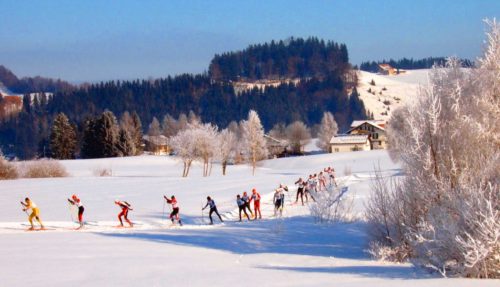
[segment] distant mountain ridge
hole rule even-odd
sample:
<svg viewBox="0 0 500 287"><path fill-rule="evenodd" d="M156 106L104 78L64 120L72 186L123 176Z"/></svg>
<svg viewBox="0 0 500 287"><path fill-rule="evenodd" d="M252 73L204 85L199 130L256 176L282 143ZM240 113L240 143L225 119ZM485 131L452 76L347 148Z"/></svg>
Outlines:
<svg viewBox="0 0 500 287"><path fill-rule="evenodd" d="M348 127L352 120L367 118L366 110L355 88L356 78L348 59L347 47L343 44L311 38L305 39L293 39L254 45L243 50L216 55L211 62L208 73L198 74L188 74L151 80L112 81L82 85L74 87L63 81L47 79L39 77L18 79L13 73L4 67L0 71L0 80L5 80L12 92L54 92L50 97L39 95L23 98L23 109L18 116L0 124L0 145L4 150L14 153L21 158L30 158L44 155L47 149L52 122L57 114L62 112L82 131L85 120L109 110L119 117L125 112L136 112L141 120L143 129L147 128L154 118L161 120L169 115L176 118L191 111L200 117L203 122L210 122L221 128L227 127L232 121L237 122L247 117L249 110L256 110L265 129L270 130L276 123L289 124L295 121L302 121L311 128L320 122L324 112L332 112L340 128Z"/></svg>

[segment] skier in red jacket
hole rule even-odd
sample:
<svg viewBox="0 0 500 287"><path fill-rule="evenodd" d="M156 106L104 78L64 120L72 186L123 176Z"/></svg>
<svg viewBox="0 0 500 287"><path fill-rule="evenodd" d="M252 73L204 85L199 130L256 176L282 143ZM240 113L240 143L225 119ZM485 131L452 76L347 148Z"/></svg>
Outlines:
<svg viewBox="0 0 500 287"><path fill-rule="evenodd" d="M183 225L180 218L179 211L178 203L175 197L172 194L171 199L168 199L165 195L164 197L167 203L172 205L172 211L170 214L170 218L173 224L174 224L174 217L178 222L181 227Z"/></svg>
<svg viewBox="0 0 500 287"><path fill-rule="evenodd" d="M260 205L261 195L257 192L255 188L252 189L252 194L250 197L250 201L248 202L254 201L254 219L257 219L257 216L259 216L259 219L262 219L261 211L260 209Z"/></svg>
<svg viewBox="0 0 500 287"><path fill-rule="evenodd" d="M123 210L119 213L118 218L120 222L120 226L117 227L123 227L124 225L123 226L122 216L123 216L125 220L130 226L131 227L133 227L133 223L128 219L128 214L129 210L133 210L128 202L124 201L123 202L121 201L115 200L115 204L117 204Z"/></svg>

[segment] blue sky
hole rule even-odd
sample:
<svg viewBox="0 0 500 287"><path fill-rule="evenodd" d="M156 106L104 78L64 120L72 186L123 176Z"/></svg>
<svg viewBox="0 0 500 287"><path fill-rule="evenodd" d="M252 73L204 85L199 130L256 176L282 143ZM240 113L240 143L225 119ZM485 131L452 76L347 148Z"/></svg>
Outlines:
<svg viewBox="0 0 500 287"><path fill-rule="evenodd" d="M210 60L215 53L242 49L250 44L279 39L314 36L347 44L351 62L357 64L365 60L375 60L387 58L442 56L456 55L460 57L475 58L480 54L484 40L485 26L481 19L500 17L500 0L385 1L381 0L305 1L235 1L134 1L130 0L110 1L34 1L0 0L0 64L9 68L19 76L43 76L66 79L73 82L160 77L182 73L198 73L206 70Z"/></svg>

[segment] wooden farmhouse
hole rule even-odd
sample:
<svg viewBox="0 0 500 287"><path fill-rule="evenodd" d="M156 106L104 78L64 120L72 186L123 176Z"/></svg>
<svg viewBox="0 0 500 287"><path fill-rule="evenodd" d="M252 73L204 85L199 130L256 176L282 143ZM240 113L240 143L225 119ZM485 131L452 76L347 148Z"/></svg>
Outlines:
<svg viewBox="0 0 500 287"><path fill-rule="evenodd" d="M155 136L144 135L143 138L145 146L145 151L150 152L156 155L161 155L170 154L171 150L170 146L168 144L168 138L163 135Z"/></svg>

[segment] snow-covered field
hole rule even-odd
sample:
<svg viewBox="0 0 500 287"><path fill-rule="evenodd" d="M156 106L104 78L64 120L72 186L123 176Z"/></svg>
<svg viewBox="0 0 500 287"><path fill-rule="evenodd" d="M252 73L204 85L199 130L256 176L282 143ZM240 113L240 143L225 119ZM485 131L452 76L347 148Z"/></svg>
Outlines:
<svg viewBox="0 0 500 287"><path fill-rule="evenodd" d="M417 97L417 93L420 87L428 85L428 77L430 69L423 69L419 70L408 70L406 73L397 75L383 75L362 71L358 73L359 78L358 91L366 109L370 110L374 115L374 119L386 120L390 118L391 111L400 106L411 101ZM373 79L375 86L370 84ZM376 94L368 92L369 89ZM388 101L388 105L383 102Z"/></svg>
<svg viewBox="0 0 500 287"><path fill-rule="evenodd" d="M188 178L181 178L182 164L171 157L153 156L91 160L62 161L72 176L58 179L24 179L0 182L0 286L403 286L498 286L499 281L484 281L461 279L443 279L407 264L386 263L372 260L365 251L367 243L365 224L361 221L347 224L325 225L315 224L306 206L290 204L296 188L291 188L283 219L272 219L271 191L281 182L293 187L294 180L332 165L337 171L337 176L342 177L345 170L351 169L352 175L345 178L350 189L344 196L354 198L354 211L361 215L369 192L369 182L374 166L380 164L384 173L390 176L401 175L398 166L392 163L384 150L352 153L321 154L272 160L262 162L255 176L251 176L251 168L241 165L228 167L228 176L221 176L220 166L214 165L212 176L203 178L201 166L195 165ZM244 191L249 191L254 187L264 196L263 209L264 221L236 223L234 196ZM28 195L40 206L41 216L49 230L37 232L26 232L27 216L21 209L19 201ZM173 194L178 198L185 227L171 229L163 216L164 206L162 196ZM90 223L84 230L74 231L70 210L66 200L72 194L78 194L85 206L85 219ZM125 200L131 203L134 209L128 217L139 224L134 228L114 229L119 208L112 203L116 199ZM226 221L224 225L206 226L207 214L202 214L201 209L207 195L213 196ZM95 171L103 168L112 169L112 177L95 177Z"/></svg>

